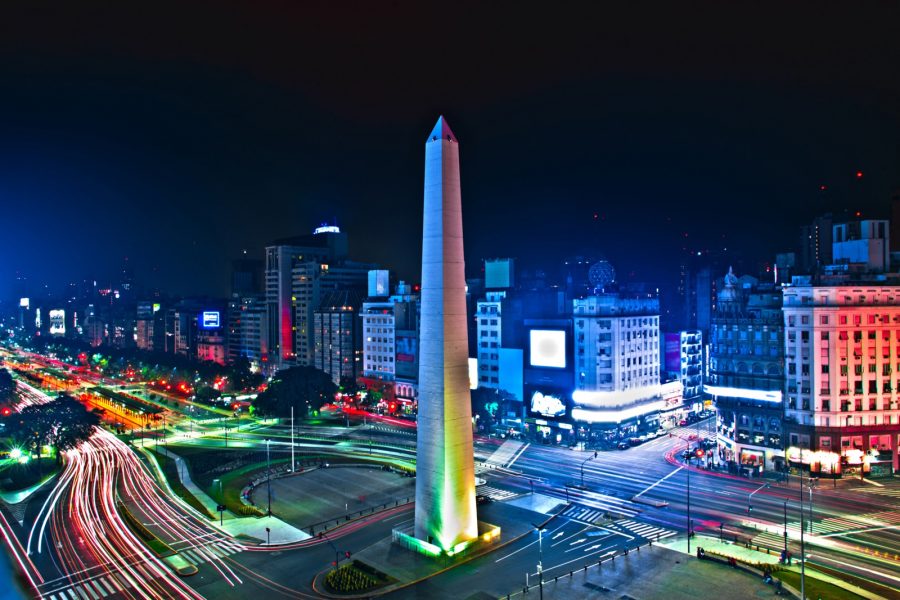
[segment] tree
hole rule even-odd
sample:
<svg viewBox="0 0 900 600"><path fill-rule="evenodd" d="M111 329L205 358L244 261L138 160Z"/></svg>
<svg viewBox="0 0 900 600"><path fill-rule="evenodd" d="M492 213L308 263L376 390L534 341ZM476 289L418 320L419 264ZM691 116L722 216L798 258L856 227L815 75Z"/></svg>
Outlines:
<svg viewBox="0 0 900 600"><path fill-rule="evenodd" d="M12 400L15 388L15 383L11 375L8 370L4 368L0 368L0 402L8 402Z"/></svg>
<svg viewBox="0 0 900 600"><path fill-rule="evenodd" d="M497 418L506 401L512 399L513 395L506 391L489 388L480 387L471 391L471 396L472 414L473 418L477 416L480 423L490 432L498 420Z"/></svg>
<svg viewBox="0 0 900 600"><path fill-rule="evenodd" d="M86 440L93 434L95 426L99 424L99 417L87 410L85 406L69 395L62 394L56 398L44 404L27 406L21 410L11 425L10 435L20 446L39 458L43 448L48 445L55 447L57 452L57 461L61 460L61 455Z"/></svg>
<svg viewBox="0 0 900 600"><path fill-rule="evenodd" d="M207 386L203 386L197 390L195 395L197 400L206 403L213 403L217 399L221 397L222 393L217 389Z"/></svg>
<svg viewBox="0 0 900 600"><path fill-rule="evenodd" d="M325 404L333 400L338 388L327 373L310 366L299 366L279 371L266 390L258 395L254 403L255 410L266 416L286 417L290 415L291 406L295 409L295 414L301 415L305 413L307 402L310 410L319 410Z"/></svg>

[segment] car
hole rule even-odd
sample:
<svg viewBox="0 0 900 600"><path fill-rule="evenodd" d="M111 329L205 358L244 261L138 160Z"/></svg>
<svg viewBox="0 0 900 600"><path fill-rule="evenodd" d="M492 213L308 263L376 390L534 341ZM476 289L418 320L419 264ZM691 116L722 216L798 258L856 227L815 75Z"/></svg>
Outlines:
<svg viewBox="0 0 900 600"><path fill-rule="evenodd" d="M617 443L617 449L621 450L625 450L631 447L632 446L628 443L624 441Z"/></svg>
<svg viewBox="0 0 900 600"><path fill-rule="evenodd" d="M680 426L687 426L689 423L687 419L681 419L678 424Z"/></svg>
<svg viewBox="0 0 900 600"><path fill-rule="evenodd" d="M645 440L642 440L638 437L632 437L628 439L628 443L632 446L636 446L641 444Z"/></svg>
<svg viewBox="0 0 900 600"><path fill-rule="evenodd" d="M492 497L485 495L477 495L476 498L476 504L480 505L493 503L494 501Z"/></svg>

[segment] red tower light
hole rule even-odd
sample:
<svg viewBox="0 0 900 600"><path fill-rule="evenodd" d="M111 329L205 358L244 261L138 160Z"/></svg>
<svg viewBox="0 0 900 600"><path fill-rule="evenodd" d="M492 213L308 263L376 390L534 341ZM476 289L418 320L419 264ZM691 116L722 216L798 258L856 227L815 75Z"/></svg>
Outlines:
<svg viewBox="0 0 900 600"><path fill-rule="evenodd" d="M857 179L861 179L863 176L863 172L861 171L856 171L856 175L855 173Z"/></svg>

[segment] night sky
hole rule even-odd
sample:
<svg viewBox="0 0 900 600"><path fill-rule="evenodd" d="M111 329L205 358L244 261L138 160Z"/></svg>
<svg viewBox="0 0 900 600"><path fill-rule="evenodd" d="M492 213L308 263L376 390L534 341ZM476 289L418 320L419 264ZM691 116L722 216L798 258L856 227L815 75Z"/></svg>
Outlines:
<svg viewBox="0 0 900 600"><path fill-rule="evenodd" d="M795 243L798 225L827 210L861 210L864 215L887 216L890 194L900 187L900 14L896 3L733 3L638 5L630 12L492 3L490 8L447 1L434 10L395 2L325 3L315 9L298 2L121 4L117 9L81 2L61 6L21 1L0 8L0 298L17 293L16 272L26 275L31 285L109 276L127 255L139 282L177 293L227 293L230 261L246 249L259 258L266 242L334 220L350 234L353 257L388 265L406 279L418 280L424 141L438 115L444 113L460 142L468 274L477 275L482 257L511 256L549 268L566 254L606 255L625 279L671 280L680 249L722 249L762 262Z"/></svg>

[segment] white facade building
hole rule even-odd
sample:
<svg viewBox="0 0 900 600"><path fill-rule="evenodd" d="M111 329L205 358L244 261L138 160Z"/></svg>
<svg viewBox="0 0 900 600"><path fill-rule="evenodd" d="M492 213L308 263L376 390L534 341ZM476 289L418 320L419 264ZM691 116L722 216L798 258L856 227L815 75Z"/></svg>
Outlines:
<svg viewBox="0 0 900 600"><path fill-rule="evenodd" d="M662 387L660 380L660 356L659 303L656 297L621 297L617 294L601 294L573 301L573 313L575 348L575 390L572 395L574 406L572 416L575 420L593 422L618 422L680 406L683 386L677 381Z"/></svg>
<svg viewBox="0 0 900 600"><path fill-rule="evenodd" d="M900 287L849 284L837 286L791 286L784 289L785 348L786 360L786 415L789 431L789 458L803 448L839 455L847 468L889 461L897 471L897 450L900 439L900 398L898 392L900 368Z"/></svg>
<svg viewBox="0 0 900 600"><path fill-rule="evenodd" d="M485 299L476 303L476 332L478 355L478 387L500 389L500 361L499 356L502 337L502 301L507 293L501 291L489 292L485 294Z"/></svg>

